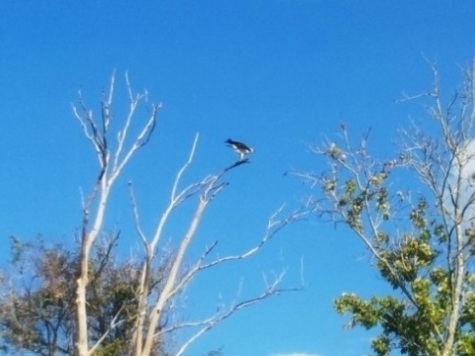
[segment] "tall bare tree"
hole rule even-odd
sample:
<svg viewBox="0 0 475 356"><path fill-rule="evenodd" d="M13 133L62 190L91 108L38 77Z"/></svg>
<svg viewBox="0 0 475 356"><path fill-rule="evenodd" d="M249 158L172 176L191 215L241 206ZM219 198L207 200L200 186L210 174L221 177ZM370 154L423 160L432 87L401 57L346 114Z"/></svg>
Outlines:
<svg viewBox="0 0 475 356"><path fill-rule="evenodd" d="M342 124L339 138L313 147L315 153L324 157L329 165L321 175L303 171L296 174L321 190L309 200L313 212L321 216L331 217L332 221L348 227L368 250L374 267L395 290L394 294L364 300L355 294L344 294L335 301L335 307L339 313L350 313L349 327L360 325L368 329L379 326L380 335L372 341L372 348L377 355L389 355L392 350L399 350L403 355L475 355L475 276L474 272L475 240L475 143L474 139L475 111L475 62L471 62L463 72L463 85L444 101L436 65L430 64L434 79L431 90L421 95L404 96L403 102L417 102L425 108L429 118L421 124L423 128L416 124L402 130L401 151L395 158L377 160L368 153L368 133L354 146L348 136L346 125Z"/></svg>
<svg viewBox="0 0 475 356"><path fill-rule="evenodd" d="M147 144L154 130L157 117L160 108L158 104L152 105L150 114L142 128L129 146L127 146L131 122L134 117L138 103L145 98L146 94L133 94L127 75L126 78L129 102L129 108L122 129L117 132L117 143L111 150L110 137L110 125L112 118L111 109L115 85L115 75L112 75L109 89L101 103L101 118L98 123L93 116L93 112L84 104L81 94L79 93L78 106L73 106L73 113L82 126L84 134L95 150L99 165L99 173L91 192L85 200L82 207L83 219L81 232L80 261L77 281L76 298L77 336L77 351L80 356L86 356L90 354L87 317L87 287L89 283L89 265L91 249L102 230L104 218L111 189L125 166L139 149ZM96 349L93 345L92 350Z"/></svg>
<svg viewBox="0 0 475 356"><path fill-rule="evenodd" d="M195 333L177 349L176 355L182 355L186 349L197 337L237 311L288 289L279 288L283 273L266 285L263 293L252 298L234 303L228 309L215 314L205 320L171 325L165 323L165 316L171 302L198 273L223 263L245 259L254 254L282 228L299 217L301 213L296 211L279 219L280 210L269 219L265 234L252 246L244 252L212 260L209 255L215 248L218 241L204 248L201 257L195 261L186 261L191 267L184 269L185 254L194 237L204 212L212 200L223 191L227 184L223 179L227 172L249 162L245 160L240 160L181 189L184 172L191 166L197 146L198 134L194 139L188 158L176 175L167 205L159 217L153 235L147 236L143 231L140 221L140 212L131 182L128 186L137 235L143 247L144 256L140 269L135 297L137 307L134 314L134 326L130 335L131 349L123 351L127 354L145 356L152 355L155 348L163 339L164 334L184 328L194 328ZM102 337L91 343L88 320L88 290L90 283L90 252L103 230L104 220L112 187L133 156L148 143L154 131L161 104L152 104L149 113L140 129L133 135L131 129L137 107L147 96L146 92L137 94L133 92L127 74L125 78L129 104L121 130L115 133L116 141L112 139L111 127L115 80L113 74L109 87L101 103L101 112L98 120L93 116L93 112L87 107L80 94L77 105L72 106L74 115L81 125L85 136L94 149L99 166L97 178L88 196L84 199L82 208L83 214L80 245L80 255L76 291L77 355L82 356L91 355L100 348L101 344L116 327L123 309L119 309ZM159 283L152 283L154 269L160 261L159 245L163 234L163 230L173 211L180 205L189 199L195 199L195 208L189 219L189 226L177 244L176 252L171 256Z"/></svg>

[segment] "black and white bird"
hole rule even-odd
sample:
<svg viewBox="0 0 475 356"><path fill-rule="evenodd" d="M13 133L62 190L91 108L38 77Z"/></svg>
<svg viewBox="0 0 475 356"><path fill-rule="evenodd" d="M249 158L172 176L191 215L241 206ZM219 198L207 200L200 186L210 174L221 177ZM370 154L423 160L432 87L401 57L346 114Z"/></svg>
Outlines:
<svg viewBox="0 0 475 356"><path fill-rule="evenodd" d="M254 150L245 144L241 142L232 140L233 139L229 139L224 142L227 143L229 147L233 148L239 156L239 161L243 161L245 155L252 153Z"/></svg>

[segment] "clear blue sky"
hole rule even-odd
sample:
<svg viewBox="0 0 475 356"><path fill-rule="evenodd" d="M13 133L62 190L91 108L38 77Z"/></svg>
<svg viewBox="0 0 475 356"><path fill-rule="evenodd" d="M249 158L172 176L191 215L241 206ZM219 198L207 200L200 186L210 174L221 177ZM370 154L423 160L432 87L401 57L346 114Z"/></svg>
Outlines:
<svg viewBox="0 0 475 356"><path fill-rule="evenodd" d="M134 89L149 89L150 99L164 103L153 142L138 155L114 190L113 206L108 210L108 228L119 227L125 230L119 247L125 255L137 247L137 240L130 232L130 210L124 180L134 180L144 220L150 229L164 203L160 199L171 183L172 174L184 160L195 132L201 133L197 156L189 175L190 180L231 163L235 156L222 143L229 137L242 140L256 148L250 163L229 175L230 185L207 211L196 242L197 247L219 238L221 251L241 250L260 238L269 215L284 202L295 208L304 191L300 183L282 174L291 168L321 170L305 146L335 132L343 119L355 137L371 126L373 147L383 154L391 152L397 128L408 122L410 109L392 102L404 90L414 93L427 89L431 78L423 56L437 60L445 87L452 90L459 77L458 65L466 63L475 53L475 3L471 0L448 1L250 0L228 1L59 1L53 2L4 0L0 4L0 237L3 242L0 258L7 258L8 236L13 234L26 239L41 233L50 241L70 241L80 222L80 189L87 191L96 174L95 158L69 108L80 88L89 103L94 106L113 69L117 70L120 85L124 71L128 69ZM360 355L369 350L370 333L359 330L342 330L345 319L332 312L331 301L344 291L354 291L366 296L383 293L387 290L367 264L363 248L350 234L316 220L292 226L250 261L200 276L183 302L191 318L214 311L219 300L232 301L242 282L242 296L251 295L263 287L262 272L269 274L288 268L285 286L299 284L300 260L304 260L306 291L283 295L240 313L197 341L186 355L195 356L224 345L225 356L259 355L304 355L345 356ZM176 238L181 230L171 225L168 236Z"/></svg>

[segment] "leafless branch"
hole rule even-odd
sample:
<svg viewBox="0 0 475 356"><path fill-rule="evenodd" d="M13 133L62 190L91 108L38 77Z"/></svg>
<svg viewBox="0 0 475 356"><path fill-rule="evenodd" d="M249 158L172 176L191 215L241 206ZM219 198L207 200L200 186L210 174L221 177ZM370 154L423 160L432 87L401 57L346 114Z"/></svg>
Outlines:
<svg viewBox="0 0 475 356"><path fill-rule="evenodd" d="M278 288L278 286L281 282L285 274L284 270L280 275L275 278L273 282L267 285L265 290L259 295L236 303L231 306L225 312L218 312L207 319L195 322L187 322L178 324L162 330L156 335L158 335L171 332L179 329L188 328L199 328L199 330L192 335L189 339L182 344L176 354L176 356L182 355L189 346L198 338L221 322L240 310L251 306L259 302L272 296L291 291L298 291L302 289L298 288Z"/></svg>
<svg viewBox="0 0 475 356"><path fill-rule="evenodd" d="M139 290L140 299L139 304L140 311L135 332L135 351L146 355L150 351L156 336L156 330L162 330L160 322L165 310L174 297L192 280L199 271L212 267L220 263L247 258L255 253L286 225L303 217L304 212L297 211L283 218L278 218L279 213L283 210L283 206L269 218L266 232L259 243L242 254L221 258L210 263L204 262L217 245L217 241L207 247L199 259L181 277L179 273L183 264L185 253L194 236L202 215L207 206L224 188L228 184L222 181L223 176L231 170L245 163L250 163L246 160L238 161L223 169L216 174L208 175L199 182L190 184L183 188L179 188L184 175L193 161L199 136L196 134L187 160L178 170L172 185L169 201L159 218L154 233L149 241L140 228L139 217L136 200L131 189L130 197L132 204L137 232L146 249L146 258L142 270L142 275ZM144 310L147 310L148 289L147 285L153 259L165 225L174 209L191 197L197 197L197 204L195 210L191 215L188 229L180 239L177 250L165 275L161 284L161 290L151 308L152 312L145 318ZM252 302L240 304L235 308L239 309ZM253 302L257 302L261 298L256 298ZM145 335L142 341L142 331Z"/></svg>
<svg viewBox="0 0 475 356"><path fill-rule="evenodd" d="M266 231L260 241L255 245L249 249L242 253L236 255L232 255L219 258L209 263L201 265L197 270L202 270L210 268L214 266L222 263L245 259L256 253L263 245L269 241L282 229L289 224L297 221L303 218L309 212L305 211L296 211L288 215L282 219L276 219L277 215L283 210L284 206L283 204L277 211L273 213L273 214L268 221Z"/></svg>
<svg viewBox="0 0 475 356"><path fill-rule="evenodd" d="M93 116L91 110L87 108L83 101L81 93L78 94L78 105L81 111L73 104L72 108L74 117L79 121L85 136L90 142L94 149L99 163L99 174L88 197L83 205L82 235L79 274L77 281L76 298L76 312L78 329L77 350L79 356L88 356L90 352L88 345L88 332L86 302L86 289L89 282L89 258L90 250L101 230L104 221L110 190L122 170L139 148L147 143L154 128L160 105L153 105L152 110L143 127L133 139L131 146L125 149L125 144L132 119L135 115L137 105L145 94L138 94L133 97L127 74L125 79L128 93L131 99L123 127L117 134L118 140L115 150L110 148L108 143L110 122L112 118L111 109L115 85L115 72L111 77L108 94L101 104L101 131ZM90 211L95 202L94 216L90 226ZM111 154L114 158L111 166L110 160Z"/></svg>
<svg viewBox="0 0 475 356"><path fill-rule="evenodd" d="M137 204L134 192L133 191L132 182L128 182L128 185L129 195L132 207L134 223L136 232L145 248L146 248L147 244L147 238L143 231L142 231L140 223L140 218Z"/></svg>
<svg viewBox="0 0 475 356"><path fill-rule="evenodd" d="M121 314L124 308L124 306L122 306L112 319L108 328L103 334L89 350L89 354L93 355L95 351L104 341L113 329L120 325L122 321L117 322L117 320Z"/></svg>

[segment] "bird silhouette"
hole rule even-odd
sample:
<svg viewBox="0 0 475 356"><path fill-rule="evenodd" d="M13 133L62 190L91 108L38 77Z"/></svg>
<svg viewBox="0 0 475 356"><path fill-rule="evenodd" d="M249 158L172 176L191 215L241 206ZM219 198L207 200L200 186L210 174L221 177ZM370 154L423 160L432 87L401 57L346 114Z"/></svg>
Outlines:
<svg viewBox="0 0 475 356"><path fill-rule="evenodd" d="M228 139L224 142L230 147L234 149L238 155L239 157L239 161L242 161L246 155L251 153L255 150L254 149L241 142L230 139Z"/></svg>

